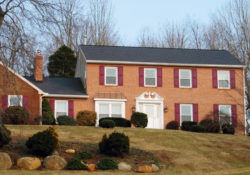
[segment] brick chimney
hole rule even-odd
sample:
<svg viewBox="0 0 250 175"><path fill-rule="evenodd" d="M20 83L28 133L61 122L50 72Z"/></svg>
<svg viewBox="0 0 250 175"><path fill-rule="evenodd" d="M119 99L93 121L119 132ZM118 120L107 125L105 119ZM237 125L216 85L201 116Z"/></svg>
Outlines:
<svg viewBox="0 0 250 175"><path fill-rule="evenodd" d="M40 50L39 51L38 49L37 54L35 57L35 74L34 78L35 76L35 81L43 81L43 57Z"/></svg>

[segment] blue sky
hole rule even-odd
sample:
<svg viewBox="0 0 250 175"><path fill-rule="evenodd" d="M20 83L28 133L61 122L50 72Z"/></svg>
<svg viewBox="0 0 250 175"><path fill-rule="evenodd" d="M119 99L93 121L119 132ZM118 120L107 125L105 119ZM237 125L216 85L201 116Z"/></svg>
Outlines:
<svg viewBox="0 0 250 175"><path fill-rule="evenodd" d="M114 19L115 23L121 37L124 45L135 45L139 34L142 29L146 27L156 32L157 32L157 29L168 22L174 22L178 23L188 18L193 18L201 23L208 23L211 17L212 13L222 7L228 0L111 0L113 7L114 13L113 11Z"/></svg>

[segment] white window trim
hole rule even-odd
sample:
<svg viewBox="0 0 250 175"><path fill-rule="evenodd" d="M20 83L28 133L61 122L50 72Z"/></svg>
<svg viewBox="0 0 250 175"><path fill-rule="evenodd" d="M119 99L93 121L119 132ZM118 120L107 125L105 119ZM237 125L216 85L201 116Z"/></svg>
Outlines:
<svg viewBox="0 0 250 175"><path fill-rule="evenodd" d="M96 126L100 125L99 124L99 113L100 115L99 110L99 105L102 104L108 104L109 106L109 117L111 117L111 105L114 104L121 104L121 111L122 117L120 118L125 118L125 111L126 113L125 106L125 101L121 101L123 100L122 98L120 102L119 100L118 102L118 98L117 101L112 101L112 98L111 101L104 100L102 101L97 101L96 99L95 104L95 111L97 114Z"/></svg>
<svg viewBox="0 0 250 175"><path fill-rule="evenodd" d="M144 68L144 87L157 87L157 69L155 68ZM154 70L155 72L155 85L146 85L146 71L148 70Z"/></svg>
<svg viewBox="0 0 250 175"><path fill-rule="evenodd" d="M182 124L182 106L190 106L191 108L191 121L193 121L193 104L180 104L180 127Z"/></svg>
<svg viewBox="0 0 250 175"><path fill-rule="evenodd" d="M23 96L21 95L8 95L8 108L10 105L10 98L13 97L17 97L21 99L20 104L20 106L23 106Z"/></svg>
<svg viewBox="0 0 250 175"><path fill-rule="evenodd" d="M105 81L105 85L110 86L117 86L118 84L118 67L105 67L104 76ZM116 70L116 83L114 84L107 84L106 81L106 73L107 69L112 69Z"/></svg>
<svg viewBox="0 0 250 175"><path fill-rule="evenodd" d="M55 100L55 104L54 115L55 119L58 117L56 117L57 107L57 102L66 102L67 103L66 107L67 106L66 114L68 117L68 100Z"/></svg>
<svg viewBox="0 0 250 175"><path fill-rule="evenodd" d="M179 69L179 87L182 88L192 88L192 73L191 69ZM181 83L181 71L189 71L190 73L190 86L182 86Z"/></svg>
<svg viewBox="0 0 250 175"><path fill-rule="evenodd" d="M231 85L230 78L230 71L226 70L218 70L217 73L217 81L218 89L230 89L231 88L230 85ZM220 87L219 84L220 86L219 81L219 73L222 72L227 72L228 74L229 79L228 81L229 83L228 82L228 87Z"/></svg>
<svg viewBox="0 0 250 175"><path fill-rule="evenodd" d="M232 124L232 106L230 105L219 105L219 120L220 122L220 117L221 117L220 113L221 109L220 111L221 107L227 106L228 107L229 106L230 107L230 111L228 112L230 112L230 116L229 117L231 118L230 121L231 126Z"/></svg>

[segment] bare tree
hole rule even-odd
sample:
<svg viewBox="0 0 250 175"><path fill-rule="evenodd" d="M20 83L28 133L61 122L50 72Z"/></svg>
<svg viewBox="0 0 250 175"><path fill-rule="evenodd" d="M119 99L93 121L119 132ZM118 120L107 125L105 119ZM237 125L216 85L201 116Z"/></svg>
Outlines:
<svg viewBox="0 0 250 175"><path fill-rule="evenodd" d="M160 47L160 43L158 38L148 29L150 28L144 28L137 39L138 45L142 47Z"/></svg>

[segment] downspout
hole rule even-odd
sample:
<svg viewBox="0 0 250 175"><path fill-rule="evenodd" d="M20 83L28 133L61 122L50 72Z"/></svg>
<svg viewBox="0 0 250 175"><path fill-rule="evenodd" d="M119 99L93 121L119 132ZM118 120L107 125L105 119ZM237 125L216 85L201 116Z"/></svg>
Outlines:
<svg viewBox="0 0 250 175"><path fill-rule="evenodd" d="M245 137L247 134L247 123L246 108L246 97L245 88L246 90L245 83L245 68L243 68L243 90L244 104L244 114L243 112L244 116L245 120L244 119L245 125Z"/></svg>

